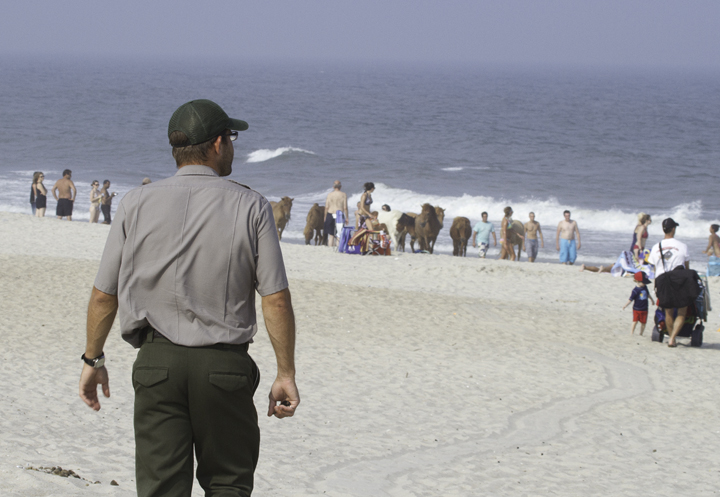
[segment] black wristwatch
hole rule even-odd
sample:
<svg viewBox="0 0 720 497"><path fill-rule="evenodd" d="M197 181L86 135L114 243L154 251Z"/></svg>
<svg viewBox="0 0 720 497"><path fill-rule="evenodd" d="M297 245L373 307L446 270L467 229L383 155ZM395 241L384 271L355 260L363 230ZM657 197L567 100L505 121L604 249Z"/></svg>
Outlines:
<svg viewBox="0 0 720 497"><path fill-rule="evenodd" d="M105 360L104 352L102 352L100 356L92 359L86 357L84 353L82 354L81 359L88 365L94 368L100 368L104 366Z"/></svg>

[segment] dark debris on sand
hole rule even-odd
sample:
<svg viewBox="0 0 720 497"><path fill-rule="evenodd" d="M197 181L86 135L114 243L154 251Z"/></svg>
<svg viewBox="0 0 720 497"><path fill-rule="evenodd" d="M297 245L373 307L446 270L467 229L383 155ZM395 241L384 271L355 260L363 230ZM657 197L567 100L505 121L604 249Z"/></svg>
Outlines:
<svg viewBox="0 0 720 497"><path fill-rule="evenodd" d="M91 483L96 484L100 484L100 481L93 481L82 477L73 471L74 470L64 469L60 466L46 467L38 466L40 467L28 466L24 469L55 475L66 478L72 477L78 479ZM119 485L114 480L110 484Z"/></svg>

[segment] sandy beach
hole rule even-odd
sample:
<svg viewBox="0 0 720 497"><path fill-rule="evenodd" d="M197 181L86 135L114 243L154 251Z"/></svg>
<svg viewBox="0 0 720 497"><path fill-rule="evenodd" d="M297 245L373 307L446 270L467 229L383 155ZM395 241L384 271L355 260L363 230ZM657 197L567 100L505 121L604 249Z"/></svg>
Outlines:
<svg viewBox="0 0 720 497"><path fill-rule="evenodd" d="M703 348L692 348L684 337L676 349L650 341L650 322L644 336L630 335L632 310L621 310L633 287L632 280L585 272L556 264L479 260L473 250L471 258L402 254L385 257L364 257L336 254L330 248L282 244L297 320L297 373L302 402L294 419L265 418L266 396L274 374L274 355L262 324L250 351L264 375L256 396L263 438L254 495L402 496L681 495L703 496L720 494L720 387L716 382L720 343L718 308L710 313ZM136 351L120 339L117 322L105 348L112 395L97 414L85 406L77 395L88 299L109 227L0 212L0 342L2 389L0 393L0 496L135 495L131 368ZM27 468L58 467L73 471L82 478L65 478ZM711 299L720 307L720 278L710 278ZM196 483L193 495L204 495Z"/></svg>

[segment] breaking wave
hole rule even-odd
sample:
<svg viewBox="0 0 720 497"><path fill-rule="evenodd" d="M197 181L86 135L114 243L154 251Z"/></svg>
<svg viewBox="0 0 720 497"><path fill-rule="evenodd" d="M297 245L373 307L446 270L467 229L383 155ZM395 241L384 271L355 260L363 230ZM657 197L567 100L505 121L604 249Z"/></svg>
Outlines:
<svg viewBox="0 0 720 497"><path fill-rule="evenodd" d="M254 163L263 162L280 156L284 154L297 153L301 153L315 155L314 152L298 148L288 146L279 148L273 150L269 149L260 149L250 153L247 158L246 163Z"/></svg>

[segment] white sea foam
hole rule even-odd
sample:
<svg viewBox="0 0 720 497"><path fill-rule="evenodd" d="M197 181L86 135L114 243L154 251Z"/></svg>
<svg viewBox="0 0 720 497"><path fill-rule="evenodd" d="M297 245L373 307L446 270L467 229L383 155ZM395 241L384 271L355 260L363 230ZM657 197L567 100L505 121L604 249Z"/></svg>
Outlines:
<svg viewBox="0 0 720 497"><path fill-rule="evenodd" d="M445 167L447 168L442 168L442 171L454 172L455 171L461 171L465 168L461 167Z"/></svg>
<svg viewBox="0 0 720 497"><path fill-rule="evenodd" d="M263 162L280 156L284 154L293 153L297 152L306 154L315 155L314 152L298 148L288 146L279 148L273 150L269 149L259 149L248 154L247 163L254 163Z"/></svg>
<svg viewBox="0 0 720 497"><path fill-rule="evenodd" d="M571 210L572 218L578 222L580 228L594 231L630 234L637 223L637 213L614 208L606 209L589 209L561 203L555 198L514 200L484 196L474 196L466 194L459 196L447 196L424 194L408 190L389 187L381 183L376 183L376 189L373 195L374 202L373 209L378 209L384 204L389 204L391 208L408 212L419 212L422 204L427 203L445 208L446 219L462 216L469 218L473 223L480 220L482 211L488 211L490 221L499 222L502 218L504 208L509 205L514 209L514 218L524 221L527 220L529 212L534 212L538 221L543 225L554 228L561 219L564 210ZM702 219L703 210L701 201L695 201L670 208L665 211L652 213L655 225L650 228L657 233L661 232L659 224L665 217L671 217L680 224L682 237L701 238L708 236L708 226L713 223L720 224L720 220ZM361 195L357 193L349 196L348 203L352 212ZM314 194L307 196L314 198L313 202L323 202L325 194Z"/></svg>

